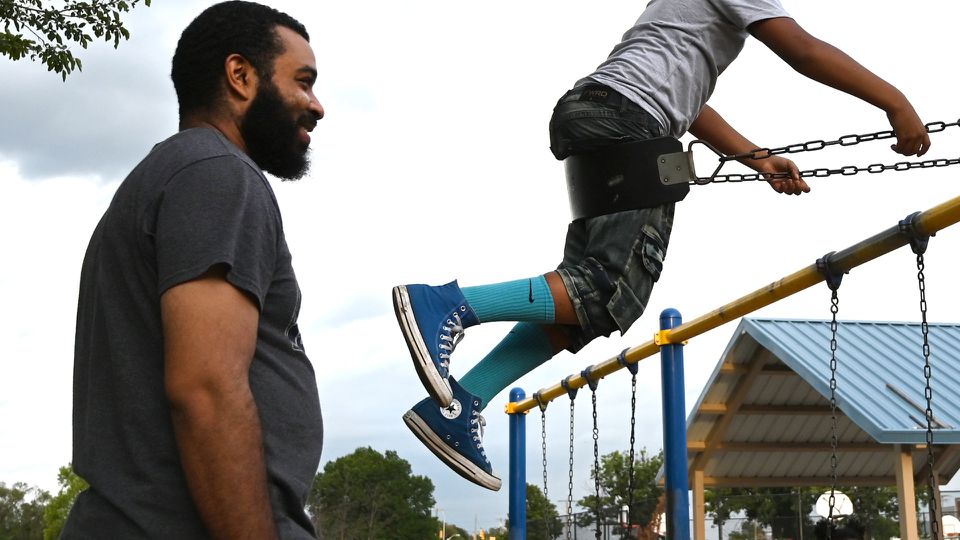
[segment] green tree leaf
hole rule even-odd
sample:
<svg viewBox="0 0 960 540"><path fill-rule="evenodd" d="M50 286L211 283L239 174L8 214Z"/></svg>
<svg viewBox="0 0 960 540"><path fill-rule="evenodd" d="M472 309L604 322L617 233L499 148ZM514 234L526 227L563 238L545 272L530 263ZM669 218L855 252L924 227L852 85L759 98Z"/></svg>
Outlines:
<svg viewBox="0 0 960 540"><path fill-rule="evenodd" d="M316 475L308 501L308 508L321 537L345 539L389 538L399 540L416 540L436 538L440 523L430 514L434 504L432 481L428 478L411 474L411 468L408 462L400 458L396 452L388 450L383 454L371 448L359 448L352 453L327 463L322 472Z"/></svg>
<svg viewBox="0 0 960 540"><path fill-rule="evenodd" d="M731 533L729 540L743 540L743 534L752 533L754 525L770 528L774 538L798 538L801 524L804 538L813 538L816 525L811 515L817 499L830 489L823 487L806 488L733 488L710 490L706 492L707 509L713 517L715 526L728 520L732 514L743 511L748 519L739 533ZM852 500L854 511L848 520L864 529L868 538L887 538L898 535L898 510L896 489L887 487L845 487L840 490Z"/></svg>
<svg viewBox="0 0 960 540"><path fill-rule="evenodd" d="M73 504L79 494L88 487L87 482L74 473L71 463L59 469L58 478L59 492L49 502L43 514L45 525L43 532L43 540L54 540L59 538Z"/></svg>
<svg viewBox="0 0 960 540"><path fill-rule="evenodd" d="M619 523L621 508L631 500L630 496L629 454L616 451L600 457L600 482L601 492L600 497L601 519L602 523ZM662 451L652 456L647 453L646 449L641 449L634 461L633 481L634 485L631 512L631 525L646 526L652 519L663 491L656 483L656 476L663 463ZM589 526L595 524L595 509L597 505L597 498L594 493L579 500L578 505L589 510L580 519L579 526ZM626 530L622 528L617 534L625 534ZM591 479L596 476L591 470Z"/></svg>
<svg viewBox="0 0 960 540"><path fill-rule="evenodd" d="M100 0L93 2L81 0L63 0L58 7L44 6L42 0L0 0L0 18L4 29L0 36L0 55L16 61L26 58L41 62L49 71L59 74L63 80L73 71L82 69L82 65L69 48L68 43L74 43L85 49L95 36L113 44L114 48L118 47L121 39L127 40L130 36L129 30L124 27L120 14L128 12L142 2L147 6L151 5L149 0Z"/></svg>
<svg viewBox="0 0 960 540"><path fill-rule="evenodd" d="M539 487L528 483L526 489L526 531L528 540L552 540L560 537L563 533L563 522L560 518L554 504L550 502ZM507 538L507 533L511 524L508 519L504 528L491 529L488 534L493 536Z"/></svg>
<svg viewBox="0 0 960 540"><path fill-rule="evenodd" d="M7 540L32 540L42 538L44 525L44 509L50 499L49 493L38 488L30 486L22 482L18 482L9 487L0 481L0 539Z"/></svg>

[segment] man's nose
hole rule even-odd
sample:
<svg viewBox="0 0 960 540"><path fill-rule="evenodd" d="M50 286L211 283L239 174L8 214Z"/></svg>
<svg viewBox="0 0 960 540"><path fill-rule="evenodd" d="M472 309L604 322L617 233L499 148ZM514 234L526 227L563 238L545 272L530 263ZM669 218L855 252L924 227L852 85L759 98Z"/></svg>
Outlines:
<svg viewBox="0 0 960 540"><path fill-rule="evenodd" d="M325 112L323 107L315 96L311 101L308 109L314 116L318 121L324 117Z"/></svg>

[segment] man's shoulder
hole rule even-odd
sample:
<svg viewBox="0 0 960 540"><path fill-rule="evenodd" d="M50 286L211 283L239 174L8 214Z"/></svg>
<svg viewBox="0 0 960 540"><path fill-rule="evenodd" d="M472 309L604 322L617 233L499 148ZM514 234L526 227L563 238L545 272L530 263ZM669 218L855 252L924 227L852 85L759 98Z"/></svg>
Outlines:
<svg viewBox="0 0 960 540"><path fill-rule="evenodd" d="M218 131L211 128L200 127L183 130L156 145L146 160L156 163L174 163L180 167L187 167L194 164L212 159L223 158L243 163L259 175L263 174L252 160Z"/></svg>
<svg viewBox="0 0 960 540"><path fill-rule="evenodd" d="M149 153L127 176L118 191L118 198L133 197L141 203L157 199L170 189L236 189L242 185L241 191L250 189L265 193L272 198L272 190L264 174L254 161L218 131L211 128L191 128L179 132L154 146Z"/></svg>

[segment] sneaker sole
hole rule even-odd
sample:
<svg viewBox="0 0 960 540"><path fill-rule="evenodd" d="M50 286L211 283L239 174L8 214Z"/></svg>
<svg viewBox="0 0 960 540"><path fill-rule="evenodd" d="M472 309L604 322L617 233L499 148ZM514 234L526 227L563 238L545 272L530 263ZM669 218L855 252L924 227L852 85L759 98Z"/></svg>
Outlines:
<svg viewBox="0 0 960 540"><path fill-rule="evenodd" d="M423 444L452 469L466 479L482 487L495 491L499 491L501 484L501 479L485 471L456 452L452 452L449 448L423 420L412 410L404 414L403 419L406 425Z"/></svg>
<svg viewBox="0 0 960 540"><path fill-rule="evenodd" d="M415 319L406 287L401 285L393 288L393 302L396 318L403 334L417 373L423 385L431 397L440 405L444 407L450 406L453 400L453 394L448 381L439 373L423 340L422 335Z"/></svg>

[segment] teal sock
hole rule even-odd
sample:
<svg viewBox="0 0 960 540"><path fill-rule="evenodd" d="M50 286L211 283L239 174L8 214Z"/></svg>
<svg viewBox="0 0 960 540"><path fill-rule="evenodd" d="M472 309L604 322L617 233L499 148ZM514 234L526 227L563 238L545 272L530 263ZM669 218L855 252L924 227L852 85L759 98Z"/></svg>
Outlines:
<svg viewBox="0 0 960 540"><path fill-rule="evenodd" d="M521 321L551 323L555 322L555 310L553 298L546 280L543 275L535 277L496 284L461 288L462 292L481 323L495 321Z"/></svg>
<svg viewBox="0 0 960 540"><path fill-rule="evenodd" d="M548 336L540 325L527 322L520 322L509 332L505 338L476 365L458 381L466 390L482 399L484 409L498 393L527 373L553 356L553 351Z"/></svg>

